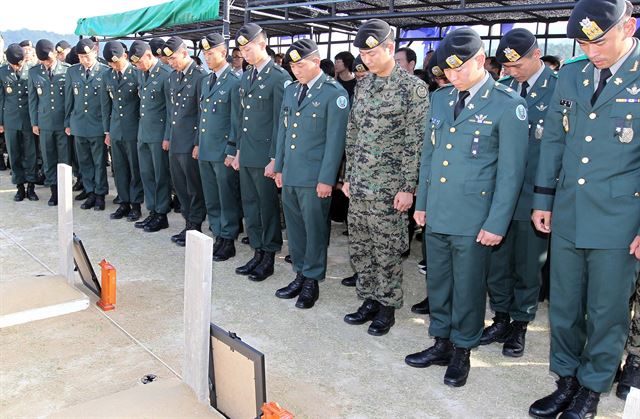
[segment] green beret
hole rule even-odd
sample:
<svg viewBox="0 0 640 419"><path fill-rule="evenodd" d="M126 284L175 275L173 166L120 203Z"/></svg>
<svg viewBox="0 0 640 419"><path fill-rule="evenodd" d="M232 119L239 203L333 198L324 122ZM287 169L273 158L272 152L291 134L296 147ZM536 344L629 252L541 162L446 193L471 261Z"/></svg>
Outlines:
<svg viewBox="0 0 640 419"><path fill-rule="evenodd" d="M356 48L367 50L375 48L393 35L393 32L389 24L379 19L370 19L360 26L353 44Z"/></svg>
<svg viewBox="0 0 640 419"><path fill-rule="evenodd" d="M517 28L510 31L502 37L497 48L496 55L496 60L501 64L518 61L520 58L525 56L537 46L537 41L535 36L529 31L523 28Z"/></svg>
<svg viewBox="0 0 640 419"><path fill-rule="evenodd" d="M575 5L567 24L567 37L587 41L594 41L600 38L619 22L624 15L626 7L626 0L581 0Z"/></svg>
<svg viewBox="0 0 640 419"><path fill-rule="evenodd" d="M316 43L311 39L304 38L306 39L301 39L294 42L287 51L286 55L288 56L291 62L295 63L300 61L306 58L312 54L318 52L318 47Z"/></svg>

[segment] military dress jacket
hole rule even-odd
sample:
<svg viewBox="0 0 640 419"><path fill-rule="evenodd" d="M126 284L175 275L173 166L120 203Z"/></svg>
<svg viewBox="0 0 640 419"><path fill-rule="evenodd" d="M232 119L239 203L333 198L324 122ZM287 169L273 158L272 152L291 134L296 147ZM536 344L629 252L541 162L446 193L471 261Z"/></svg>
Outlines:
<svg viewBox="0 0 640 419"><path fill-rule="evenodd" d="M345 181L350 183L350 196L366 199L393 199L398 192L415 192L417 182L421 148L425 126L425 118L429 107L428 90L425 83L396 65L389 77L379 77L371 73L357 83L347 128Z"/></svg>
<svg viewBox="0 0 640 419"><path fill-rule="evenodd" d="M70 65L57 60L52 69L52 78L49 77L48 71L44 65L36 65L29 70L29 112L32 126L38 126L40 130L56 131L60 131L64 130L65 109L64 100L64 89L67 71Z"/></svg>
<svg viewBox="0 0 640 419"><path fill-rule="evenodd" d="M72 65L67 72L67 78L65 82L65 127L71 127L71 135L85 137L99 137L104 135L104 130L102 118L101 101L101 93L105 75L109 67L97 61L91 70L87 80L85 67L80 64Z"/></svg>
<svg viewBox="0 0 640 419"><path fill-rule="evenodd" d="M423 145L419 187L416 205L416 211L426 211L426 223L435 233L464 236L475 236L482 229L494 234L504 236L511 221L524 178L528 144L528 121L525 101L510 88L496 82L490 77L468 102L454 121L454 108L459 91L452 86L445 86L433 93Z"/></svg>
<svg viewBox="0 0 640 419"><path fill-rule="evenodd" d="M584 57L569 61L560 71L554 96L547 115L540 153L540 160L535 183L533 209L553 211L552 232L576 244L577 248L604 249L620 249L628 247L636 235L640 235L640 46L637 41L631 53L616 73L612 75L593 106L589 103L594 92L594 65Z"/></svg>
<svg viewBox="0 0 640 419"><path fill-rule="evenodd" d="M282 173L283 186L316 187L318 183L334 185L344 152L346 131L349 112L348 92L332 78L323 73L310 89L299 105L298 100L303 86L297 82L290 85L285 89L283 101L278 121L279 128L276 149L275 172Z"/></svg>
<svg viewBox="0 0 640 419"><path fill-rule="evenodd" d="M227 155L236 155L236 141L240 119L240 98L239 94L240 78L228 66L214 83L211 83L211 75L202 79L201 93L199 102L201 115L198 137L199 153L199 159L204 161L223 162Z"/></svg>
<svg viewBox="0 0 640 419"><path fill-rule="evenodd" d="M544 126L545 117L550 105L557 80L557 73L545 66L541 74L534 84L529 90L525 99L528 109L529 131L529 145L524 182L517 203L513 219L519 221L529 221L531 218L531 210L533 199L533 190L538 163L541 138L544 132ZM518 82L514 78L510 76L500 80L501 83L515 90L518 88Z"/></svg>
<svg viewBox="0 0 640 419"><path fill-rule="evenodd" d="M269 61L252 84L251 77L254 67L250 67L242 74L240 88L241 112L239 132L236 146L240 153L240 165L247 167L259 168L264 167L269 163L271 158L275 158L276 141L278 130L277 122L281 107L284 88L291 83L291 77L283 68Z"/></svg>
<svg viewBox="0 0 640 419"><path fill-rule="evenodd" d="M26 63L17 74L10 65L6 64L0 68L0 83L2 83L2 90L0 93L0 125L3 125L5 129L31 131L31 124L29 114L28 91L28 67Z"/></svg>
<svg viewBox="0 0 640 419"><path fill-rule="evenodd" d="M144 143L154 143L161 142L169 139L169 119L167 103L170 103L168 80L172 70L158 59L157 62L149 71L147 77L143 71L137 72L138 79L140 102L140 117L138 127L138 141Z"/></svg>
<svg viewBox="0 0 640 419"><path fill-rule="evenodd" d="M201 79L207 75L204 69L193 61L190 65L184 72L183 78L178 71L173 71L169 77L168 87L169 89L169 101L167 104L169 111L170 123L168 140L170 141L169 154L191 154L194 146L197 144L198 136L199 115L200 115L199 103L201 84Z"/></svg>
<svg viewBox="0 0 640 419"><path fill-rule="evenodd" d="M122 74L121 78L114 69L110 69L104 73L104 82L101 97L102 121L105 133L108 132L112 141L136 141L138 132L138 128L140 107L140 99L138 89L138 81L139 71L133 65L129 64Z"/></svg>

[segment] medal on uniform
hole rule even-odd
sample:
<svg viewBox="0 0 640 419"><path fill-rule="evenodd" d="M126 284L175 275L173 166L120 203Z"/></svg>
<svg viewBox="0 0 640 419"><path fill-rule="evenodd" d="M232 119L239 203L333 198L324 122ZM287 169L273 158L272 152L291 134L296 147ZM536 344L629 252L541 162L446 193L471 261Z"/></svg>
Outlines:
<svg viewBox="0 0 640 419"><path fill-rule="evenodd" d="M13 90L12 89L10 86L7 86L6 91L8 94L11 94Z"/></svg>
<svg viewBox="0 0 640 419"><path fill-rule="evenodd" d="M623 127L619 135L619 141L622 143L626 144L630 143L633 139L634 132L632 127Z"/></svg>
<svg viewBox="0 0 640 419"><path fill-rule="evenodd" d="M537 124L535 129L534 134L535 139L539 140L542 138L543 134L543 127L541 124Z"/></svg>
<svg viewBox="0 0 640 419"><path fill-rule="evenodd" d="M77 95L79 94L79 91L77 87L74 87L74 94Z"/></svg>
<svg viewBox="0 0 640 419"><path fill-rule="evenodd" d="M110 90L109 95L112 100L114 99L114 96L112 92Z"/></svg>
<svg viewBox="0 0 640 419"><path fill-rule="evenodd" d="M42 88L38 87L37 89L37 93L38 95L42 95L43 93L43 92Z"/></svg>
<svg viewBox="0 0 640 419"><path fill-rule="evenodd" d="M434 127L435 126L432 126L431 137L430 137L432 145L435 146L436 138Z"/></svg>
<svg viewBox="0 0 640 419"><path fill-rule="evenodd" d="M562 119L562 125L565 132L566 133L568 133L570 129L569 120L567 115L565 114Z"/></svg>

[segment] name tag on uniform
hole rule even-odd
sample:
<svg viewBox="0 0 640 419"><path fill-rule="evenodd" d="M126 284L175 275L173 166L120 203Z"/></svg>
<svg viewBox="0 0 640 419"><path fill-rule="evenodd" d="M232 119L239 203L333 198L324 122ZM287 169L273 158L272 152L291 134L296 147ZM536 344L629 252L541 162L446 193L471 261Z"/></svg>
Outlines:
<svg viewBox="0 0 640 419"><path fill-rule="evenodd" d="M573 104L573 101L566 99L561 99L560 101L560 105L567 108L572 108Z"/></svg>

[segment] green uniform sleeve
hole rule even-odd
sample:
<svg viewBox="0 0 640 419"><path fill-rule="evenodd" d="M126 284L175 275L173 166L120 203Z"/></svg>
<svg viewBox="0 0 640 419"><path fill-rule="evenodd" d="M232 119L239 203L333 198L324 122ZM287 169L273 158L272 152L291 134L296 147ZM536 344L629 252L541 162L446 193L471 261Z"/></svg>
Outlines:
<svg viewBox="0 0 640 419"><path fill-rule="evenodd" d="M291 81L291 77L285 72L279 77L274 87L273 94L273 120L277 121L280 114L285 86L284 85L286 81ZM275 158L276 148L276 141L278 133L278 124L274 122L271 138L272 139L269 154L269 158Z"/></svg>
<svg viewBox="0 0 640 419"><path fill-rule="evenodd" d="M562 163L562 156L564 152L566 134L562 125L562 107L560 103L561 94L560 87L558 83L545 119L545 127L540 146L539 162L535 180L532 209L537 210L550 211L552 210L558 178Z"/></svg>
<svg viewBox="0 0 640 419"><path fill-rule="evenodd" d="M240 124L241 112L239 90L239 81L236 81L230 91L231 117L230 133L225 153L234 157L237 151L236 145L238 136L239 138Z"/></svg>
<svg viewBox="0 0 640 419"><path fill-rule="evenodd" d="M4 121L5 101L5 89L3 85L2 87L2 80L0 80L0 126L4 125ZM4 74L0 72L0 76L4 76Z"/></svg>
<svg viewBox="0 0 640 419"><path fill-rule="evenodd" d="M74 98L72 84L73 86L71 72L72 69L70 69L65 80L65 84L64 88L65 94L65 119L64 124L65 128L70 128L70 119L74 104Z"/></svg>
<svg viewBox="0 0 640 419"><path fill-rule="evenodd" d="M106 82L102 82L100 89L101 103L101 108L103 128L104 132L110 132L110 124L112 109L112 101L107 89L108 85ZM103 73L103 77L107 77L107 72Z"/></svg>
<svg viewBox="0 0 640 419"><path fill-rule="evenodd" d="M402 172L404 183L399 192L407 192L414 193L415 191L419 173L421 144L424 136L426 120L425 119L429 106L429 100L426 87L422 81L421 83L411 87L409 94L410 98L405 121L405 145L402 151L402 163L400 169Z"/></svg>
<svg viewBox="0 0 640 419"><path fill-rule="evenodd" d="M165 107L166 111L165 124L165 131L163 140L168 141L170 140L170 132L172 123L171 120L171 107L170 86L169 81L170 77L167 77L163 83L163 90L165 98Z"/></svg>
<svg viewBox="0 0 640 419"><path fill-rule="evenodd" d="M28 91L29 109L29 113L31 121L31 126L38 126L38 109L39 97L34 83L33 82L33 75L30 75L28 82Z"/></svg>
<svg viewBox="0 0 640 419"><path fill-rule="evenodd" d="M357 134L357 124L355 120L353 111L350 111L347 124L345 142L345 164L344 183L350 183L351 167L351 163L355 149ZM356 84L354 93L352 106L351 109L353 110L358 99L359 84Z"/></svg>
<svg viewBox="0 0 640 419"><path fill-rule="evenodd" d="M348 97L346 91L338 91L332 98L327 109L326 136L326 140L324 154L317 182L329 185L334 185L336 181L338 172L342 159L345 147L345 142L346 132L349 115ZM347 104L343 109L338 106L338 101L340 97L344 97L343 102Z"/></svg>
<svg viewBox="0 0 640 419"><path fill-rule="evenodd" d="M483 225L482 229L491 233L504 236L512 219L515 208L524 179L528 147L528 119L525 114L523 120L518 117L518 107L522 106L527 107L524 99L518 97L516 101L505 102L505 111L499 122L498 133L499 137L498 148L498 160L494 194L488 216Z"/></svg>
<svg viewBox="0 0 640 419"><path fill-rule="evenodd" d="M274 168L274 172L278 173L282 173L284 161L284 152L286 133L286 128L284 124L286 101L283 100L280 108L280 112L278 117L275 122L275 126L277 127L278 131L276 139L275 163Z"/></svg>
<svg viewBox="0 0 640 419"><path fill-rule="evenodd" d="M432 156L434 150L434 146L431 141L432 131L431 124L427 122L431 120L432 111L431 106L426 114L425 127L422 146L422 150L420 160L419 179L417 187L416 203L415 210L418 211L426 211L426 207L428 192L430 181L430 176Z"/></svg>

